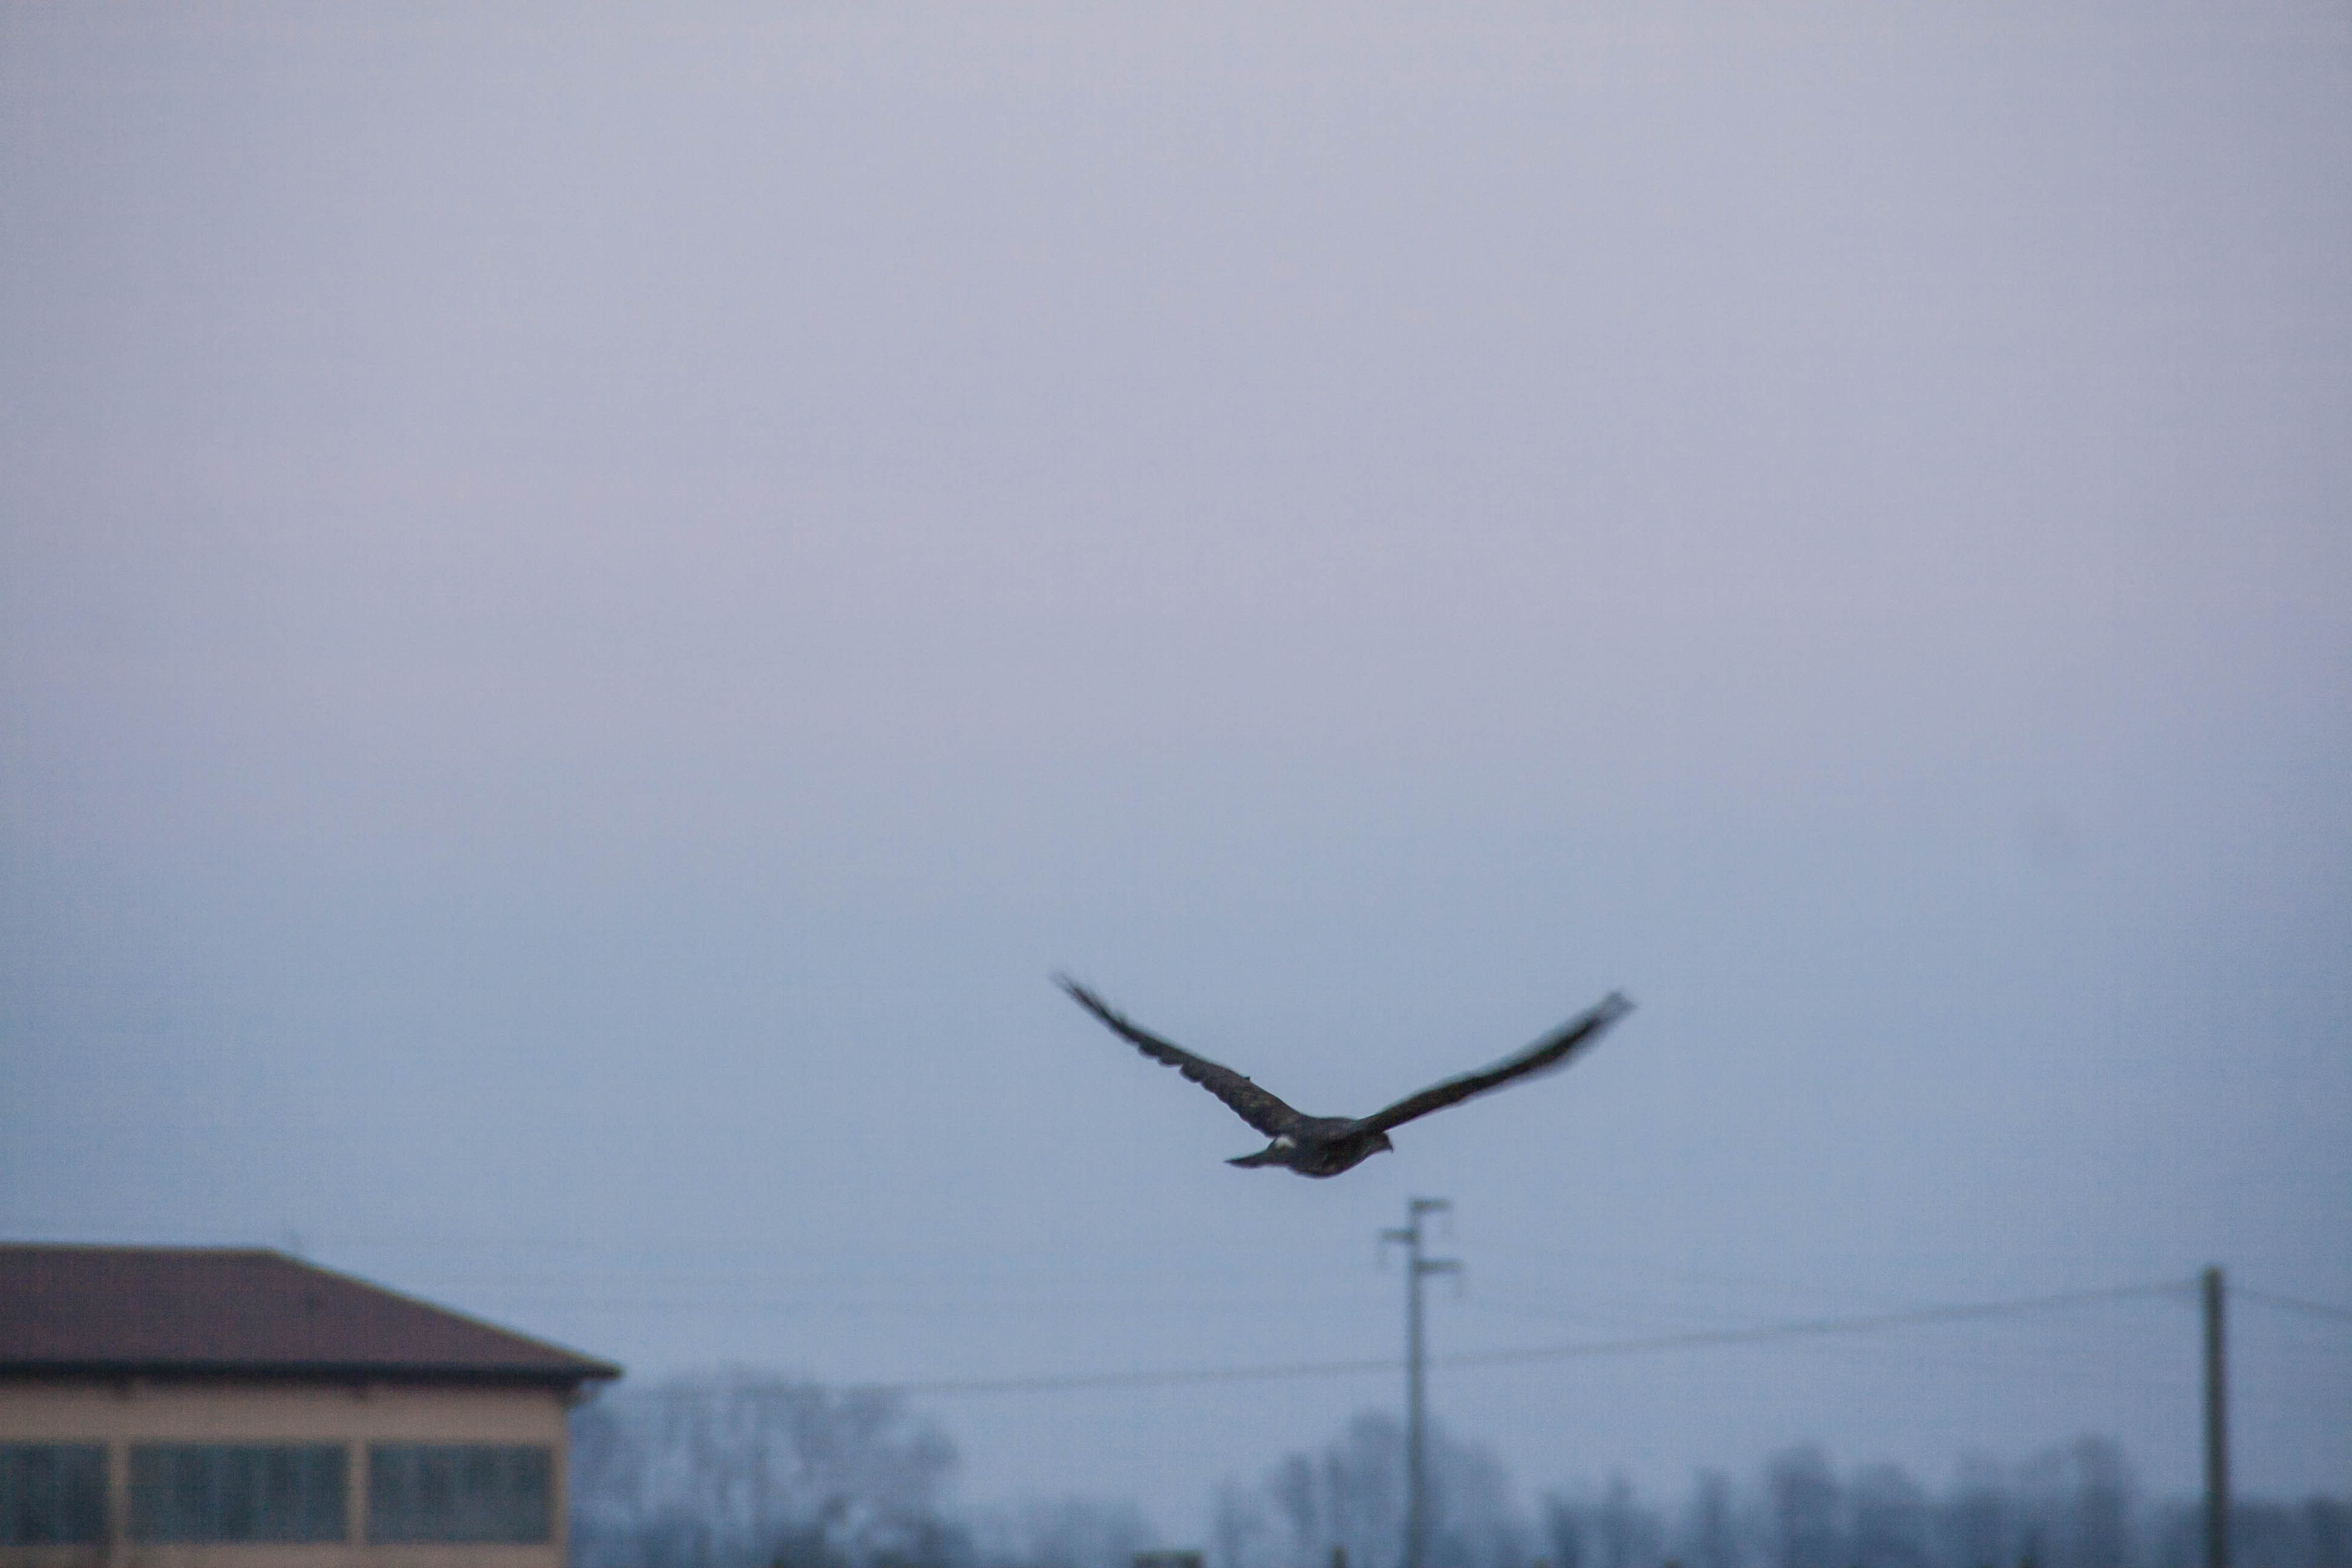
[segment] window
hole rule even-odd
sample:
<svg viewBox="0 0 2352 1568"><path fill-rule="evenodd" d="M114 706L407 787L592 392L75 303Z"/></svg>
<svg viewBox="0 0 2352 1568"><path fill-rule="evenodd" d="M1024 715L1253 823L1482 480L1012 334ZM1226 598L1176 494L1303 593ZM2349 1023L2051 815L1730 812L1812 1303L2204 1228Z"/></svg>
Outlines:
<svg viewBox="0 0 2352 1568"><path fill-rule="evenodd" d="M368 1540L372 1542L545 1542L551 1539L551 1450L547 1447L375 1445L369 1448Z"/></svg>
<svg viewBox="0 0 2352 1568"><path fill-rule="evenodd" d="M85 1543L102 1542L106 1529L106 1454L101 1445L0 1444L0 1546Z"/></svg>
<svg viewBox="0 0 2352 1568"><path fill-rule="evenodd" d="M132 1538L145 1542L180 1542L341 1541L347 1538L346 1449L337 1445L268 1446L145 1445L131 1449L131 1501Z"/></svg>

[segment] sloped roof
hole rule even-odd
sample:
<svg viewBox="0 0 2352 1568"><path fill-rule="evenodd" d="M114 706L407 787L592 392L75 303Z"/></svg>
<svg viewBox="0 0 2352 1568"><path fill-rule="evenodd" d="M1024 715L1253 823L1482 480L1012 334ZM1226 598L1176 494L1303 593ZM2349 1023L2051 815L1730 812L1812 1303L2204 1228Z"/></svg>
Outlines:
<svg viewBox="0 0 2352 1568"><path fill-rule="evenodd" d="M0 1375L274 1376L541 1383L566 1386L620 1375L620 1368L269 1250L0 1244Z"/></svg>

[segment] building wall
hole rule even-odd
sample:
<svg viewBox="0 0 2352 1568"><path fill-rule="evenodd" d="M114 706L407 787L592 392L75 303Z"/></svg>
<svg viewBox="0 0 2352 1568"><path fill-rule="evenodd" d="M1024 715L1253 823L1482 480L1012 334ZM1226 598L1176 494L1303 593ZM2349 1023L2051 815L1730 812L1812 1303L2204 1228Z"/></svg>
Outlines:
<svg viewBox="0 0 2352 1568"><path fill-rule="evenodd" d="M0 1546L0 1568L562 1568L568 1506L565 1443L567 1398L560 1389L455 1385L152 1383L134 1380L119 1383L0 1382L0 1443L100 1443L107 1448L108 1540L100 1546ZM142 1443L332 1443L345 1445L347 1541L337 1542L155 1543L131 1539L131 1448ZM371 1544L366 1541L369 1442L545 1446L551 1451L551 1540L534 1544Z"/></svg>

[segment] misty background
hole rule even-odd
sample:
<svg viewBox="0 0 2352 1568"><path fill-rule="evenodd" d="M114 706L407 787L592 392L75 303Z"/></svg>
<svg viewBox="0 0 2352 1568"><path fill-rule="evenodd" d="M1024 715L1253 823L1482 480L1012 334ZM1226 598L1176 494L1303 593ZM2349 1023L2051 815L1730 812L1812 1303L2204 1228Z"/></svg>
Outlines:
<svg viewBox="0 0 2352 1568"><path fill-rule="evenodd" d="M895 1396L737 1373L674 1379L587 1405L572 1415L571 1557L585 1568L1129 1568L1157 1536L1133 1502L1034 1495L1015 1505L957 1509L945 1502L957 1461L951 1440ZM1532 1510L1519 1506L1505 1467L1491 1448L1432 1426L1426 1436L1426 1562L1445 1568L2192 1568L2208 1562L2201 1500L2148 1496L2130 1456L2116 1440L2090 1434L2010 1463L1982 1453L1963 1454L1948 1486L1927 1487L1895 1462L1863 1463L1842 1473L1817 1443L1796 1443L1772 1454L1751 1479L1702 1468L1677 1500L1650 1499L1625 1475L1545 1490ZM1286 1454L1252 1484L1230 1479L1218 1487L1203 1557L1218 1568L1328 1568L1397 1563L1405 1518L1405 1426L1390 1412L1364 1410L1319 1447ZM2238 1498L2231 1511L2231 1560L2249 1568L2338 1568L2352 1557L2352 1501L2318 1494L2291 1502Z"/></svg>
<svg viewBox="0 0 2352 1568"><path fill-rule="evenodd" d="M1464 1287L1431 1295L1433 1353L1573 1346L2184 1281L2209 1262L2278 1300L2352 1302L2352 19L2341 5L1584 6L1215 5L606 9L0 6L0 1233L20 1239L273 1245L628 1365L611 1401L728 1367L895 1400L958 1456L938 1484L1002 1520L1075 1496L1197 1546L1271 1474L1401 1403L1395 1373L975 1393L941 1385L1393 1359L1402 1283L1375 1246L1412 1194L1449 1196ZM1971 1453L2008 1468L2112 1440L2149 1500L2196 1486L2198 1320L2179 1292L1889 1331L1444 1368L1431 1405L1540 1532L1544 1496L1682 1509L1704 1471L1765 1499L1774 1461L1813 1443L1840 1488L1883 1463L1946 1500ZM1109 1037L1045 982L1065 966L1150 1026L1322 1113L1360 1112L1527 1042L1617 986L1639 1009L1571 1071L1404 1128L1395 1150L1328 1184L1222 1166L1257 1141L1220 1105ZM2352 1330L2248 1298L2231 1310L2235 1475L2258 1498L2352 1490Z"/></svg>

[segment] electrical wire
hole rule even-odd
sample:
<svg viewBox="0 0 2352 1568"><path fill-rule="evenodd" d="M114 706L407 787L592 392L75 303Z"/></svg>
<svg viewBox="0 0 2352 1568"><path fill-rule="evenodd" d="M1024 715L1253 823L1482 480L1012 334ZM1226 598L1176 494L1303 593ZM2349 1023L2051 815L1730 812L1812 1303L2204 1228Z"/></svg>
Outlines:
<svg viewBox="0 0 2352 1568"><path fill-rule="evenodd" d="M2309 1301L2232 1285L2227 1292L2231 1297L2252 1301L2276 1309L2336 1321L2352 1321L2352 1309Z"/></svg>
<svg viewBox="0 0 2352 1568"><path fill-rule="evenodd" d="M1496 1351L1461 1352L1430 1358L1434 1367L1468 1368L1751 1344L1790 1339L1880 1331L1921 1325L2047 1311L2130 1299L2184 1296L2196 1288L2193 1281L2174 1281L1985 1303L1958 1304L1846 1319L1822 1319L1744 1329L1698 1331ZM1401 1357L1154 1372L860 1384L859 1389L910 1396L1068 1392L1392 1373L1403 1368Z"/></svg>

